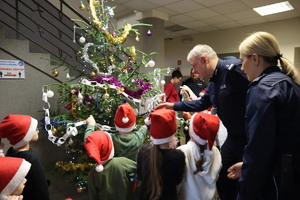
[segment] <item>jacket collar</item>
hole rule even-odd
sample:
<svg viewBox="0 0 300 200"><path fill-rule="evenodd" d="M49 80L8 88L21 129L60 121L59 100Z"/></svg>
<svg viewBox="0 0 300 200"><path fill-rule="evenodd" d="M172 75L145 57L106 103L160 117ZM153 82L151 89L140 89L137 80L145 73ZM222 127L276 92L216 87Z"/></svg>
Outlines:
<svg viewBox="0 0 300 200"><path fill-rule="evenodd" d="M258 82L267 75L274 72L279 72L281 71L279 67L277 66L271 66L267 68L259 75L261 76L259 76L250 83L250 85L254 84Z"/></svg>

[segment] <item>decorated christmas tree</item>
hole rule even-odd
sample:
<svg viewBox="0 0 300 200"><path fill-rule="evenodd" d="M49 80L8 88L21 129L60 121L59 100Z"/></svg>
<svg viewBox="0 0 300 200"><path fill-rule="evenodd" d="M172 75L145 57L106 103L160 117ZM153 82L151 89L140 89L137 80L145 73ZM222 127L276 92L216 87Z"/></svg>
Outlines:
<svg viewBox="0 0 300 200"><path fill-rule="evenodd" d="M88 158L85 151L83 143L83 138L86 127L84 120L93 115L97 123L98 129L110 132L115 132L113 121L115 112L118 106L126 102L130 103L132 107L136 109L137 113L137 124L142 123L146 114L154 108L161 100L164 95L160 90L165 82L160 78L171 69L164 69L154 68L155 63L151 58L155 53L146 54L138 50L133 46L126 47L125 42L129 36L134 38L138 43L140 34L136 27L141 26L151 26L147 24L126 24L122 29L117 29L111 22L115 9L104 5L103 1L88 0L90 16L93 21L89 24L81 20L73 20L77 22L81 22L85 26L75 28L82 30L85 34L78 39L78 43L79 49L77 53L82 59L84 66L79 69L73 66L65 65L59 62L57 67L52 72L52 76L58 76L59 67L66 67L71 70L76 71L78 75L65 82L43 86L43 96L45 116L43 122L43 127L48 134L48 138L53 144L65 148L69 158L68 160L60 161L56 161L56 170L60 170L66 175L71 176L77 186L78 193L86 188L87 175L89 171L94 165L94 161ZM50 109L51 99L55 94L59 94L59 102L65 109L61 114L53 113ZM139 72L140 67L153 67L152 72L144 73ZM86 9L82 3L81 10Z"/></svg>

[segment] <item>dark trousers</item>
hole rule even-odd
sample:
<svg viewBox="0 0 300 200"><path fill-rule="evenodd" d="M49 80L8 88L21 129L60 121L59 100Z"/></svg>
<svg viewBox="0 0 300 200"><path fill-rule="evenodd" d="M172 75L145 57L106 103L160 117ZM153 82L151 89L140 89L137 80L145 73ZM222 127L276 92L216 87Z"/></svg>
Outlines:
<svg viewBox="0 0 300 200"><path fill-rule="evenodd" d="M236 137L228 137L223 145L221 149L222 163L222 168L219 174L219 177L217 181L217 189L221 200L235 200L237 197L238 192L238 188L237 179L235 180L227 178L227 173L228 175L227 169L233 165L234 164L242 161L243 154L243 150L246 143L246 138Z"/></svg>

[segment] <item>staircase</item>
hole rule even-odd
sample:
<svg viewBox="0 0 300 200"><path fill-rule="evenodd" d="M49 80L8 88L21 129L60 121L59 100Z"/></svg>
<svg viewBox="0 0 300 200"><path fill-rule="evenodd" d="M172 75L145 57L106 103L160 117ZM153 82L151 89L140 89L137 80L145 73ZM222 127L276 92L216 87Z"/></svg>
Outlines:
<svg viewBox="0 0 300 200"><path fill-rule="evenodd" d="M64 27L68 30L69 38L63 32L59 31L67 19L61 12L59 15L64 16L57 19L58 24L56 29L52 27L49 32L46 27L55 21L53 16L55 12L59 13L59 11L49 4L47 0L40 1L30 0L0 0L0 60L22 60L25 64L25 79L18 78L12 79L0 79L0 122L7 114L23 114L30 115L40 121L44 115L42 97L42 86L66 81L66 73L73 74L67 70L58 69L59 73L57 77L52 76L52 71L56 66L52 65L51 59L58 60L74 65L82 66L81 62L75 52L79 49L79 45L73 42L73 38L69 35L73 35L73 22L68 21L69 26ZM51 183L49 190L51 200L61 200L69 197L84 200L88 200L86 192L80 193L76 192L76 187L63 179L58 179L48 174ZM45 164L52 165L58 160L65 156L64 148L60 149L49 142L45 133L40 132L39 141L33 145L33 149L39 154ZM51 111L57 111L60 109L57 102L58 98L57 94L51 100ZM10 145L6 140L2 140L5 144L4 153ZM46 13L53 17L45 19ZM36 7L36 12L32 7ZM24 12L28 10L28 15ZM46 21L50 22L47 26ZM18 6L15 5L18 1ZM76 37L79 37L78 32ZM57 26L53 24L50 26ZM51 154L50 152L56 152Z"/></svg>

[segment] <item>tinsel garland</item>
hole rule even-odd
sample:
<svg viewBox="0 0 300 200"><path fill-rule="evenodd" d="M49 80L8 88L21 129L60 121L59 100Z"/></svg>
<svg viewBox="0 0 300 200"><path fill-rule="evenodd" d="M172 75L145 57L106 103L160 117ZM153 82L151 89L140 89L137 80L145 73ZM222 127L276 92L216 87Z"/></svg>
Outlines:
<svg viewBox="0 0 300 200"><path fill-rule="evenodd" d="M118 87L119 88L124 88L124 92L130 96L134 98L139 98L148 91L153 88L152 84L148 82L143 82L143 80L141 79L136 79L135 82L136 82L139 89L135 91L131 90L127 88L118 81L115 77L107 75L102 75L104 76L99 76L88 80L91 81L95 81L101 84L102 84L105 82Z"/></svg>
<svg viewBox="0 0 300 200"><path fill-rule="evenodd" d="M62 161L57 161L55 165L60 168L64 170L64 171L73 172L79 170L89 170L97 164L93 163L73 163Z"/></svg>

